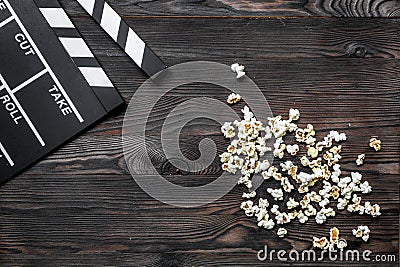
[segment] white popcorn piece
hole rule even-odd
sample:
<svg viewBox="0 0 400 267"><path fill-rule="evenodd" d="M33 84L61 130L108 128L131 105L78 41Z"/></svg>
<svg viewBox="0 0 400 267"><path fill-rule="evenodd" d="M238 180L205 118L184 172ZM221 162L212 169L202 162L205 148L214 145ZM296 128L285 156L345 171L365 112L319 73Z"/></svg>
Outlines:
<svg viewBox="0 0 400 267"><path fill-rule="evenodd" d="M338 201L338 202L337 206L338 210L344 210L347 206L349 202L347 199L343 198L339 198Z"/></svg>
<svg viewBox="0 0 400 267"><path fill-rule="evenodd" d="M299 222L303 224L307 222L308 220L308 216L306 216L301 210L297 216L297 220L298 218Z"/></svg>
<svg viewBox="0 0 400 267"><path fill-rule="evenodd" d="M313 247L325 250L329 248L329 242L327 238L325 237L317 238L319 237L313 237Z"/></svg>
<svg viewBox="0 0 400 267"><path fill-rule="evenodd" d="M282 189L276 189L268 188L267 191L274 199L275 200L283 200L283 193Z"/></svg>
<svg viewBox="0 0 400 267"><path fill-rule="evenodd" d="M381 148L381 140L378 139L374 137L372 137L369 142L369 145L370 147L375 149L375 151L379 151Z"/></svg>
<svg viewBox="0 0 400 267"><path fill-rule="evenodd" d="M267 219L269 220L263 220L259 221L258 225L259 227L263 227L269 230L273 228L275 226L275 222L271 219Z"/></svg>
<svg viewBox="0 0 400 267"><path fill-rule="evenodd" d="M284 163L280 163L280 167L282 168L282 171L289 171L294 165L292 161L285 161Z"/></svg>
<svg viewBox="0 0 400 267"><path fill-rule="evenodd" d="M360 225L362 226L358 226L357 229L353 229L352 232L355 237L360 238L365 242L367 242L369 238L370 230L368 226L366 226Z"/></svg>
<svg viewBox="0 0 400 267"><path fill-rule="evenodd" d="M275 204L275 205L272 206L271 210L270 210L272 214L277 215L280 213L279 210L279 206Z"/></svg>
<svg viewBox="0 0 400 267"><path fill-rule="evenodd" d="M242 198L251 199L249 198L254 198L256 196L256 192L254 191L253 191L249 193L244 193L242 194Z"/></svg>
<svg viewBox="0 0 400 267"><path fill-rule="evenodd" d="M347 139L347 135L346 137L345 133L339 133L336 131L330 131L329 136L334 140L336 141L334 142L346 141Z"/></svg>
<svg viewBox="0 0 400 267"><path fill-rule="evenodd" d="M237 71L237 75L236 78L239 79L245 76L247 74L243 71Z"/></svg>
<svg viewBox="0 0 400 267"><path fill-rule="evenodd" d="M317 158L318 156L318 151L319 153L318 149L314 148L316 147L310 146L309 146L307 150L307 155L312 158Z"/></svg>
<svg viewBox="0 0 400 267"><path fill-rule="evenodd" d="M294 187L290 182L290 180L286 177L282 177L280 181L281 181L281 185L284 191L290 193L294 188Z"/></svg>
<svg viewBox="0 0 400 267"><path fill-rule="evenodd" d="M228 97L227 102L229 104L234 104L240 101L241 100L241 96L240 95L235 93L231 93Z"/></svg>
<svg viewBox="0 0 400 267"><path fill-rule="evenodd" d="M313 205L309 204L308 204L306 209L304 210L304 214L309 217L311 216L315 216L317 214L317 210L316 209Z"/></svg>
<svg viewBox="0 0 400 267"><path fill-rule="evenodd" d="M338 185L339 187L343 189L343 188L347 187L347 185L353 180L349 177L344 177L340 179Z"/></svg>
<svg viewBox="0 0 400 267"><path fill-rule="evenodd" d="M333 196L333 200L334 198L335 200L339 198L340 194L340 188L338 186L334 185L334 187L333 185L329 194L332 198Z"/></svg>
<svg viewBox="0 0 400 267"><path fill-rule="evenodd" d="M294 156L298 153L299 149L299 146L296 144L292 145L287 145L286 148L287 152L293 156Z"/></svg>
<svg viewBox="0 0 400 267"><path fill-rule="evenodd" d="M351 172L351 178L353 183L357 185L360 184L362 177L362 175L360 173L356 172Z"/></svg>
<svg viewBox="0 0 400 267"><path fill-rule="evenodd" d="M319 201L319 206L322 207L326 207L330 202L328 198L324 198L323 201L322 199L320 203Z"/></svg>
<svg viewBox="0 0 400 267"><path fill-rule="evenodd" d="M289 111L289 121L297 121L300 117L300 113L298 109L293 109L292 107Z"/></svg>
<svg viewBox="0 0 400 267"><path fill-rule="evenodd" d="M295 201L294 198L289 198L289 201L285 204L287 204L288 209L293 209L299 206L299 202Z"/></svg>
<svg viewBox="0 0 400 267"><path fill-rule="evenodd" d="M269 201L266 199L261 198L260 197L258 206L262 209L267 209L265 208L269 207Z"/></svg>
<svg viewBox="0 0 400 267"><path fill-rule="evenodd" d="M223 133L226 138L231 138L235 136L235 134L234 127L230 125L232 124L229 122L225 122L223 126L221 128L222 133Z"/></svg>
<svg viewBox="0 0 400 267"><path fill-rule="evenodd" d="M220 155L220 159L221 157L220 161L223 163L227 163L229 160L230 162L230 160L232 156L232 154L228 152L224 152L224 153Z"/></svg>
<svg viewBox="0 0 400 267"><path fill-rule="evenodd" d="M290 218L288 214L284 212L282 213L280 213L275 216L276 223L279 224L285 224L290 222Z"/></svg>
<svg viewBox="0 0 400 267"><path fill-rule="evenodd" d="M236 72L240 65L237 63L233 63L231 66L231 68L232 72Z"/></svg>
<svg viewBox="0 0 400 267"><path fill-rule="evenodd" d="M281 228L278 229L277 232L278 237L282 238L287 234L287 230L286 229L281 227Z"/></svg>
<svg viewBox="0 0 400 267"><path fill-rule="evenodd" d="M262 220L269 220L269 215L266 209L264 208L260 208L256 214L255 215L257 219L258 222Z"/></svg>
<svg viewBox="0 0 400 267"><path fill-rule="evenodd" d="M303 156L300 160L302 165L305 166L303 167L309 166L310 162L308 158L305 156Z"/></svg>
<svg viewBox="0 0 400 267"><path fill-rule="evenodd" d="M325 223L325 222L327 218L325 214L321 212L318 212L315 217L315 222L316 220L317 224L321 224Z"/></svg>
<svg viewBox="0 0 400 267"><path fill-rule="evenodd" d="M365 155L366 154L359 154L357 157L356 161L356 165L359 166L363 164L364 163Z"/></svg>
<svg viewBox="0 0 400 267"><path fill-rule="evenodd" d="M361 185L360 183L360 189L361 193L366 194L370 193L372 191L372 187L369 185L368 181L364 181Z"/></svg>
<svg viewBox="0 0 400 267"><path fill-rule="evenodd" d="M377 204L371 205L371 203L369 202L365 202L364 206L365 210L365 213L369 214L373 217L377 217L381 215L380 210L380 206Z"/></svg>

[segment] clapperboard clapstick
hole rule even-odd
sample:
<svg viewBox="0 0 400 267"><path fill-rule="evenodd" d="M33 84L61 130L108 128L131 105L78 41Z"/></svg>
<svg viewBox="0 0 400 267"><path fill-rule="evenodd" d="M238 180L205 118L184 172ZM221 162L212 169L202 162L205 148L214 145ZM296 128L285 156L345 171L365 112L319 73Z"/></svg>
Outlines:
<svg viewBox="0 0 400 267"><path fill-rule="evenodd" d="M61 42L64 47L94 92L101 100L106 109L110 111L115 108L116 104L121 102L118 91L114 87L114 86L88 46L66 13L57 0L34 0L40 11Z"/></svg>
<svg viewBox="0 0 400 267"><path fill-rule="evenodd" d="M163 62L150 48L136 33L115 11L105 0L77 0L87 12L106 32L127 54L150 78L153 75L166 68L166 66Z"/></svg>

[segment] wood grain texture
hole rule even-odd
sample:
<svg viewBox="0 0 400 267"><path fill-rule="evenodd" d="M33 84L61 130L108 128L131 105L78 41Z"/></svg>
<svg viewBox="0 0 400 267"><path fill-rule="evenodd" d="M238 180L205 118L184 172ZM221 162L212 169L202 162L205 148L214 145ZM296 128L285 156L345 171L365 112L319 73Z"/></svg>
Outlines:
<svg viewBox="0 0 400 267"><path fill-rule="evenodd" d="M153 1L141 0L109 0L108 2L121 14L126 17L137 16L242 16L284 17L400 17L400 2L396 0L278 0L274 1L256 0L194 0L181 0L177 1L171 0L157 0ZM73 1L61 0L63 4L76 14L82 14L82 10Z"/></svg>
<svg viewBox="0 0 400 267"><path fill-rule="evenodd" d="M322 136L332 129L340 129L348 134L349 140L344 144L342 166L345 173L356 169L360 171L373 187L373 192L363 198L378 203L382 206L382 216L376 219L342 212L322 226L312 221L303 226L296 222L287 226L289 233L283 240L277 237L275 231L259 230L252 218L247 218L239 209L243 188L236 187L224 197L203 207L188 209L178 208L161 203L147 195L130 176L123 158L121 142L121 130L124 113L116 114L0 188L0 260L1 266L232 266L266 266L272 263L257 261L256 253L266 245L272 249L309 249L312 235L327 235L330 227L337 226L348 240L350 248L365 250L370 248L376 254L396 254L398 261L399 239L400 110L400 36L399 19L376 19L288 18L284 19L212 18L156 18L128 17L127 21L169 65L194 60L209 60L229 64L235 61L245 64L249 75L262 90L274 114L286 113L291 106L300 109L302 116L299 125L311 123L318 129L318 136ZM310 15L361 16L397 16L393 8L398 1L359 1L355 8L347 1L275 1L270 4L263 2L223 1L175 2L165 1L109 1L118 11L127 16L144 15L196 14L205 15L254 15L257 8L260 14L306 16ZM161 168L166 159L161 149L160 136L162 123L166 116L177 104L194 97L208 96L224 101L230 91L208 85L188 85L174 90L161 99L151 116L149 127L148 144L153 149L152 162L169 181L186 186L196 186L209 183L218 177L222 171L216 162L201 172L182 175L173 168ZM119 48L77 6L75 1L63 1L65 6L110 77L128 102L146 78ZM205 137L212 138L221 152L228 143L222 137L217 123L204 119L197 119L188 124L181 136L181 149L190 157L199 156L198 143ZM352 237L351 230L362 223L367 225L372 229L370 242L364 243ZM370 135L378 135L382 142L382 152L376 153L367 147ZM355 158L358 153L366 153L365 165L355 167ZM341 263L336 265L366 266L368 263ZM311 262L297 262L294 266L312 266ZM386 266L399 266L397 261ZM274 266L289 265L273 262Z"/></svg>

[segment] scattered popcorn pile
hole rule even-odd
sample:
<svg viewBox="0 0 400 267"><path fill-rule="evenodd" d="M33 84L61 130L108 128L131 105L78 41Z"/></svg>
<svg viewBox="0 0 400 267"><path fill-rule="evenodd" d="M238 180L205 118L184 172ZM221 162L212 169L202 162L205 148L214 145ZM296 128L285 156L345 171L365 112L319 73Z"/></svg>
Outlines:
<svg viewBox="0 0 400 267"><path fill-rule="evenodd" d="M317 141L313 125L309 124L304 129L298 127L295 123L300 117L300 112L296 109L290 109L287 121L280 116L268 118L268 126L257 120L246 105L242 110L244 118L240 121L226 122L221 128L222 132L226 138L232 138L231 144L227 147L227 151L220 155L223 170L233 174L238 172L242 175L237 182L246 186L251 192L243 193L242 197L247 200L243 202L240 207L247 216L257 218L258 226L268 229L272 229L277 225L286 224L297 219L302 224L313 218L317 224L324 224L329 217L335 217L337 212L330 206L331 201L335 200L337 209L360 214L366 214L376 217L380 215L380 205L367 202L363 204L360 194L369 194L372 189L367 180L362 182L362 175L358 172L351 172L349 176L342 177L339 161L342 147L339 143L347 140L346 134L331 130L321 141ZM260 175L266 180L277 180L280 184L280 188L267 188L266 193L272 198L260 198L255 202L257 193L252 190L252 179L253 175ZM347 244L345 239L339 239L339 230L333 227L329 241L326 237L318 238L314 237L314 247L325 249L336 247L342 250ZM275 158L282 159L286 153L294 158L300 150L299 144L304 145L307 156L301 156L299 164L289 160L272 167L270 163L265 157L267 152L272 152ZM286 203L280 206L269 201L282 202L286 195L296 190L301 194L302 198L297 199L293 196L288 197ZM298 144L285 144L284 137L289 133L293 133ZM368 240L369 234L368 226L368 237L364 238L366 232L365 228L354 230L356 236L362 236L364 241ZM237 103L241 99L240 95L232 94L228 97L228 103ZM380 148L380 140L372 138L370 144L377 152ZM287 233L287 229L280 227L277 233L278 237L284 237ZM361 165L366 155L360 155L357 160L357 165ZM267 141L275 139L273 147L267 146ZM319 190L313 190L318 184L323 188Z"/></svg>

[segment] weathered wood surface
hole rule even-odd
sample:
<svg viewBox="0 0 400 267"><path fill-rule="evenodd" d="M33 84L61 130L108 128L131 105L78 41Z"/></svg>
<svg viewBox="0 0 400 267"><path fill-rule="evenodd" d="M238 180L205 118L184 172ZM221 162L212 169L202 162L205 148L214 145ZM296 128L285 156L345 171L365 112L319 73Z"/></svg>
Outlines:
<svg viewBox="0 0 400 267"><path fill-rule="evenodd" d="M398 16L398 1L357 1L356 9L347 1L276 1L272 4L238 1L202 1L189 3L182 1L110 1L114 8L126 16L129 23L169 65L194 60L210 60L228 64L238 61L247 66L248 73L262 90L274 114L286 113L291 106L302 111L301 126L312 122L321 136L331 129L339 129L348 133L349 139L344 145L342 165L345 171L360 170L373 187L373 192L363 199L380 203L383 215L377 219L342 212L322 227L313 222L301 225L296 222L287 227L289 234L285 239L278 238L274 231L259 230L253 219L246 217L239 209L242 188L236 188L220 200L200 208L182 209L163 204L148 196L131 178L124 162L121 144L121 130L124 112L111 117L18 177L0 188L0 266L21 265L59 266L66 265L202 266L264 266L270 263L257 261L256 252L266 244L273 249L309 249L312 235L326 235L330 227L338 226L348 240L351 248L370 249L376 254L398 254L399 245L400 103L400 19L266 18L162 18L134 17L138 15L211 15L376 16ZM123 96L128 101L146 77L73 1L61 1ZM150 135L155 150L161 149L159 138L163 118L177 104L193 97L208 96L223 101L228 94L227 90L204 86L200 92L194 87L187 86L173 91L159 102L152 121L153 130ZM211 137L221 152L228 142L220 136L218 123L198 119L187 126L182 137L182 149L193 157L198 156L197 145L202 138ZM192 175L177 175L173 171L165 173L170 181L188 186L205 184L215 179L222 172L216 163L203 171ZM363 243L351 237L351 229L365 223L372 229L370 242ZM376 154L366 146L371 135L378 135L382 141L382 151ZM364 166L356 167L354 162L357 154L365 152L367 156ZM161 166L165 159L161 153L153 157L154 166ZM304 261L293 265L304 266Z"/></svg>
<svg viewBox="0 0 400 267"><path fill-rule="evenodd" d="M115 6L117 11L125 16L154 16L158 17L171 16L252 16L285 17L289 16L296 17L380 17L400 17L400 2L397 0L277 0L273 1L263 0L253 0L249 1L241 0L165 0L150 1L144 0L109 0L108 2L113 6ZM61 0L61 2L71 9L71 13L83 13L74 1L66 0Z"/></svg>

